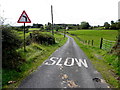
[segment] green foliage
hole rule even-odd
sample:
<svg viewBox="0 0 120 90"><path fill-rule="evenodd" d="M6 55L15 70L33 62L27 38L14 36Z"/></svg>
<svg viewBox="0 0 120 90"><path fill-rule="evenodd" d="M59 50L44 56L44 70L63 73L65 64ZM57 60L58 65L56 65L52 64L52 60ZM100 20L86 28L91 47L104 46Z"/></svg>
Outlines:
<svg viewBox="0 0 120 90"><path fill-rule="evenodd" d="M2 85L3 85L7 84L8 86L8 81L12 80L15 81L16 79L17 78L22 76L22 74L18 73L16 70L12 69L11 70L3 69L2 72L3 76L2 74Z"/></svg>
<svg viewBox="0 0 120 90"><path fill-rule="evenodd" d="M61 28L57 25L55 27L56 32L57 31Z"/></svg>
<svg viewBox="0 0 120 90"><path fill-rule="evenodd" d="M111 21L111 25L114 24L114 21Z"/></svg>
<svg viewBox="0 0 120 90"><path fill-rule="evenodd" d="M90 26L88 22L81 22L81 26L80 24L81 29L88 29Z"/></svg>
<svg viewBox="0 0 120 90"><path fill-rule="evenodd" d="M57 42L56 44L50 45L42 45L37 43L33 43L28 46L26 46L26 51L25 53L23 48L19 48L15 51L23 58L22 62L23 60L23 64L19 65L19 69L17 70L11 69L11 70L4 68L3 69L3 83L2 83L4 88L16 88L20 83L23 79L31 73L35 71L33 70L36 70L38 66L40 66L43 62L45 60L58 48L64 44L67 39L68 38L63 38L63 35L59 34L56 34L54 35ZM16 83L12 84L8 84L8 81L16 81ZM48 32L43 32L43 34L48 33L46 34L51 34Z"/></svg>
<svg viewBox="0 0 120 90"><path fill-rule="evenodd" d="M116 24L112 24L110 27L110 29L114 30L118 29L116 27Z"/></svg>
<svg viewBox="0 0 120 90"><path fill-rule="evenodd" d="M16 49L20 47L21 41L18 36L18 34L14 32L8 27L5 27L5 25L2 29L2 58L3 62L2 60L3 65L2 63L4 69L5 68L15 68L13 69L18 68L16 67L20 64L21 60L20 62L20 57L18 53L17 54Z"/></svg>
<svg viewBox="0 0 120 90"><path fill-rule="evenodd" d="M39 32L40 28L29 28L29 31L35 31L33 30L37 31L38 30Z"/></svg>
<svg viewBox="0 0 120 90"><path fill-rule="evenodd" d="M110 25L108 22L105 22L104 25L105 29L109 29Z"/></svg>
<svg viewBox="0 0 120 90"><path fill-rule="evenodd" d="M50 45L55 44L55 39L51 34L43 33L45 34L38 32L40 31L34 31L32 34L33 41L41 44L45 44L49 45L50 43Z"/></svg>
<svg viewBox="0 0 120 90"><path fill-rule="evenodd" d="M44 26L41 24L36 24L34 22L32 27L35 28L40 28Z"/></svg>
<svg viewBox="0 0 120 90"><path fill-rule="evenodd" d="M18 31L23 31L23 28L21 27L13 27L10 29Z"/></svg>
<svg viewBox="0 0 120 90"><path fill-rule="evenodd" d="M117 29L120 29L120 22L118 22L116 26Z"/></svg>
<svg viewBox="0 0 120 90"><path fill-rule="evenodd" d="M119 69L120 67L118 61L119 63L119 59L118 56L117 56L110 54L103 50L99 49L95 47L90 46L80 43L80 41L75 37L77 36L72 36L75 40L76 42L85 53L91 61L95 68L100 72L102 76L106 81L108 84L109 82L110 87L113 88L118 88L119 86L119 81L117 79L120 74Z"/></svg>
<svg viewBox="0 0 120 90"><path fill-rule="evenodd" d="M91 29L96 30L104 30L104 26L101 26L97 27L99 26L95 26Z"/></svg>
<svg viewBox="0 0 120 90"><path fill-rule="evenodd" d="M52 26L52 25L49 21L47 25L45 25L45 27L47 31L50 30L51 30Z"/></svg>
<svg viewBox="0 0 120 90"><path fill-rule="evenodd" d="M120 29L120 21L118 20L117 22L111 21L110 29L111 29L115 30Z"/></svg>

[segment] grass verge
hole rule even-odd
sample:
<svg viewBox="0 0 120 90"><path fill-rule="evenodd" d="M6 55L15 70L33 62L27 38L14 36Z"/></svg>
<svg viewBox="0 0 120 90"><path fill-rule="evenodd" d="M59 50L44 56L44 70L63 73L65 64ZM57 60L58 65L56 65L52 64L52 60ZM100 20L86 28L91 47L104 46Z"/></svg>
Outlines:
<svg viewBox="0 0 120 90"><path fill-rule="evenodd" d="M75 36L71 36L71 35L69 36L73 37L76 42L79 46L85 53L91 61L94 67L100 72L102 76L105 80L110 86L112 88L118 88L120 87L119 85L119 81L117 80L120 74L119 70L118 61L118 56L110 54L105 51L95 47L90 47L92 46L85 45L81 43L80 42Z"/></svg>
<svg viewBox="0 0 120 90"><path fill-rule="evenodd" d="M36 70L38 66L40 66L43 62L45 60L58 48L60 47L66 42L67 38L63 38L63 35L59 34L55 34L56 44L50 45L41 45L36 43L32 43L32 44L26 47L26 52L23 51L23 48L19 48L17 51L22 57L24 62L19 68L21 69L17 70L13 70L3 69L2 74L3 72L2 81L3 79L2 85L3 83L3 88L17 88L18 86L24 78ZM11 84L7 83L10 81L15 81Z"/></svg>

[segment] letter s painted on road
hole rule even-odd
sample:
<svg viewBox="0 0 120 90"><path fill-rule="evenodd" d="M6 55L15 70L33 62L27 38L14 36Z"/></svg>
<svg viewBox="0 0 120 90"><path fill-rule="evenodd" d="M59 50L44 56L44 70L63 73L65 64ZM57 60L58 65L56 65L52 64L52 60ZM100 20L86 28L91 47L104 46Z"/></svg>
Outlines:
<svg viewBox="0 0 120 90"><path fill-rule="evenodd" d="M45 62L45 65L53 65L57 62L54 60L59 58L55 57L52 57L51 56L50 61L52 61L52 63Z"/></svg>

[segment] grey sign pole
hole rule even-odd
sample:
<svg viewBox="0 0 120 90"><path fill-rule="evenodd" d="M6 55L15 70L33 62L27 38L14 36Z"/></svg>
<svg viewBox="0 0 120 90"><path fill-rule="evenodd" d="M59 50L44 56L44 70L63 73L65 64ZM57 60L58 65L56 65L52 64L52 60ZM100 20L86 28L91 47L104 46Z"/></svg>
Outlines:
<svg viewBox="0 0 120 90"><path fill-rule="evenodd" d="M18 20L17 23L24 23L23 30L24 28L24 53L26 51L26 47L25 34L25 23L31 23L31 21L25 11L26 10L24 10ZM24 19L23 20L23 18L24 18Z"/></svg>
<svg viewBox="0 0 120 90"><path fill-rule="evenodd" d="M26 47L25 38L25 22L24 24L24 53L26 51Z"/></svg>

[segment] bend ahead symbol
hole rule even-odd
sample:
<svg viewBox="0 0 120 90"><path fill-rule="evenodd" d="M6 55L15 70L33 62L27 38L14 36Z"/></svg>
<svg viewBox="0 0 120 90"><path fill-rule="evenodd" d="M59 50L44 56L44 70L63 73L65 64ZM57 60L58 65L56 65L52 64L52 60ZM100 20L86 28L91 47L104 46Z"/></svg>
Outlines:
<svg viewBox="0 0 120 90"><path fill-rule="evenodd" d="M24 17L26 22L27 22L27 18L24 14L23 17Z"/></svg>

